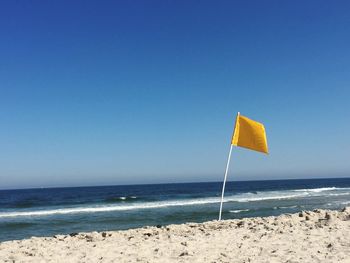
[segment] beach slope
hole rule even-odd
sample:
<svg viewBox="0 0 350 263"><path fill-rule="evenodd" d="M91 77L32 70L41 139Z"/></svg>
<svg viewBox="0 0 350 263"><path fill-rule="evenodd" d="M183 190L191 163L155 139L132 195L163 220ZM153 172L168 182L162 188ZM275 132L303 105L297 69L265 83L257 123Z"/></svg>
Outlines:
<svg viewBox="0 0 350 263"><path fill-rule="evenodd" d="M7 262L271 262L350 262L350 206L340 211L317 210L303 212L295 214L287 214L276 217L250 218L239 220L212 221L203 223L189 223L185 224L142 228L123 231L116 231L84 233L73 233L69 235L59 235L52 237L34 237L26 240L4 242L0 243L0 262Z"/></svg>

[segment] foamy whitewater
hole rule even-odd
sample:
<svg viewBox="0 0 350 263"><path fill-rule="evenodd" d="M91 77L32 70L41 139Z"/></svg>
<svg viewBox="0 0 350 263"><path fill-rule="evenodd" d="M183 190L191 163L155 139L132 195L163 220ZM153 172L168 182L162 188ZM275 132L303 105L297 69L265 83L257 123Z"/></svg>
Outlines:
<svg viewBox="0 0 350 263"><path fill-rule="evenodd" d="M99 187L14 190L0 191L0 240L6 240L23 238L35 235L51 235L59 233L65 233L85 231L126 229L148 225L163 225L172 223L195 222L200 222L217 219L220 197L221 183L196 183L192 184L175 184ZM258 181L252 182L228 182L224 203L223 218L228 219L257 216L278 215L282 213L288 213L317 208L338 209L350 203L350 179L319 179L313 180Z"/></svg>

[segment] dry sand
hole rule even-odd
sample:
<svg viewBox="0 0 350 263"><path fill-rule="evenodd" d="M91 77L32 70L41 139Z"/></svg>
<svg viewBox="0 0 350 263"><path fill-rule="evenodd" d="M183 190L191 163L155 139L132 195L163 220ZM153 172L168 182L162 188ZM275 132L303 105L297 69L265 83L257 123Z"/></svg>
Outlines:
<svg viewBox="0 0 350 263"><path fill-rule="evenodd" d="M0 262L7 262L260 262L345 262L350 263L350 206L340 211L316 210L312 212L305 211L297 214L287 214L276 217L252 218L237 220L214 221L203 223L191 223L161 227L148 227L124 231L112 231L100 233L95 232L66 235L59 235L48 238L33 238L17 241L12 241L0 243Z"/></svg>

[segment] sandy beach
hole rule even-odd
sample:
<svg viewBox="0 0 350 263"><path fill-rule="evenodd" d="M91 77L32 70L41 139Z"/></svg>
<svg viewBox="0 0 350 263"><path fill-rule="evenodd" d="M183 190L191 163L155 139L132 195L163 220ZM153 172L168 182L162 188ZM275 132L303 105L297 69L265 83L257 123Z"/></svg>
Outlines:
<svg viewBox="0 0 350 263"><path fill-rule="evenodd" d="M249 218L238 220L213 221L202 223L190 223L178 225L147 227L122 231L115 231L84 233L72 233L68 235L57 235L53 237L35 237L28 239L16 241L9 241L0 243L0 262L7 262L290 262L350 262L350 206L340 211L321 210L305 211L294 214L285 214L277 217Z"/></svg>

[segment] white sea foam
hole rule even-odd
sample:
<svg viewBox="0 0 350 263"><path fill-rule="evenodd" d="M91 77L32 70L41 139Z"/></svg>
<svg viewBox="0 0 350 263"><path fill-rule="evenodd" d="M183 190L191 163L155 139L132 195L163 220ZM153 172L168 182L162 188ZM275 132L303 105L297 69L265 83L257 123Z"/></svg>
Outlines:
<svg viewBox="0 0 350 263"><path fill-rule="evenodd" d="M44 210L33 210L0 212L0 218L34 216L46 216L64 214L87 213L122 211L132 210L151 209L180 206L187 206L211 204L220 202L220 197L207 197L205 198L197 198L181 200L170 200L154 202L136 202L132 204L121 204L105 205L91 206L69 207ZM275 200L296 199L306 197L323 196L350 195L350 188L343 188L329 187L327 188L301 189L295 190L271 191L248 193L242 193L225 197L224 202L255 202L271 200ZM335 193L336 190L341 192ZM288 208L286 207L277 207L280 208Z"/></svg>
<svg viewBox="0 0 350 263"><path fill-rule="evenodd" d="M149 209L170 207L179 206L183 206L202 205L216 203L220 202L220 199L217 197L208 197L206 198L202 198L182 200L177 200L153 202L143 202L126 205L119 204L111 205L90 206L65 208L45 210L27 211L4 212L0 212L0 218L11 217L38 216L46 216L58 214L90 213L101 212L123 211L132 210ZM304 194L297 193L291 194L284 194L278 191L274 192L259 192L256 194L246 193L225 197L224 202L251 202L269 200L273 200L286 199L304 196Z"/></svg>
<svg viewBox="0 0 350 263"><path fill-rule="evenodd" d="M292 205L294 206L283 206L275 207L275 209L286 209L295 208L299 207L296 205Z"/></svg>
<svg viewBox="0 0 350 263"><path fill-rule="evenodd" d="M219 202L219 199L215 198L210 198L206 199L190 200L178 201L166 201L156 202L140 203L132 205L103 205L99 206L79 207L64 208L58 209L44 210L28 211L4 212L0 213L0 218L8 217L39 216L45 216L57 214L62 214L85 213L106 212L145 209L160 208L176 206L197 205L213 203Z"/></svg>
<svg viewBox="0 0 350 263"><path fill-rule="evenodd" d="M330 193L326 196L341 196L350 195L350 192L347 192L343 193Z"/></svg>
<svg viewBox="0 0 350 263"><path fill-rule="evenodd" d="M233 197L229 198L227 198L228 201L245 202L265 201L270 200L275 200L290 199L303 197L307 196L307 193L302 193L298 194L292 193L285 192L287 193L275 193L269 192L264 196L259 193L255 195L238 198Z"/></svg>
<svg viewBox="0 0 350 263"><path fill-rule="evenodd" d="M248 209L244 209L240 210L231 210L228 212L232 213L236 213L245 212L251 211Z"/></svg>
<svg viewBox="0 0 350 263"><path fill-rule="evenodd" d="M298 189L293 191L298 192L309 192L318 193L326 191L343 190L350 190L350 188L345 188L329 187L325 187L321 188L317 188L303 189Z"/></svg>

